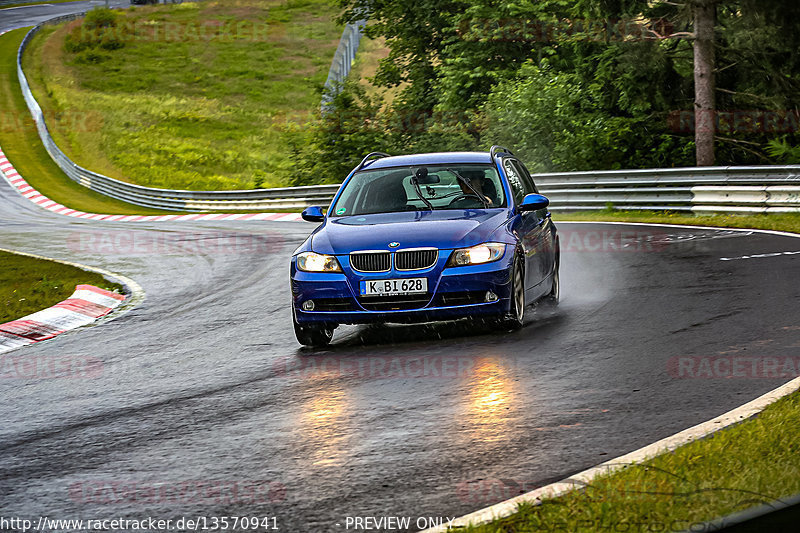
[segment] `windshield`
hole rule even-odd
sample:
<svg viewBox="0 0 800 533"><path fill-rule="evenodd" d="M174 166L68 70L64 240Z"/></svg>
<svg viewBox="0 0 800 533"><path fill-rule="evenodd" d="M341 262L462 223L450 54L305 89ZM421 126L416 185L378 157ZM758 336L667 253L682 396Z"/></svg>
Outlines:
<svg viewBox="0 0 800 533"><path fill-rule="evenodd" d="M477 209L506 207L505 193L495 166L478 164L450 164L407 167L398 167L376 170L369 170L356 173L348 183L336 203L329 211L330 216L345 216L404 211L458 209ZM411 179L418 175L418 190ZM476 198L476 192L482 196Z"/></svg>

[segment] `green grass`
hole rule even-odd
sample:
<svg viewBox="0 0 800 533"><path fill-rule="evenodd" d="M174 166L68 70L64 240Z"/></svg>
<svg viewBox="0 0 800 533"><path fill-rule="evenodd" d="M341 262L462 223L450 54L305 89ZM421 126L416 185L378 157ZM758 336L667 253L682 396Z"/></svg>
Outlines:
<svg viewBox="0 0 800 533"><path fill-rule="evenodd" d="M571 492L559 498L547 499L539 506L523 504L515 515L481 526L466 528L471 533L549 531L589 532L594 531L666 531L689 530L692 524L709 520L751 507L800 493L800 433L797 429L800 410L800 393L794 393L769 406L756 417L638 465L631 465L622 470L598 477L585 489Z"/></svg>
<svg viewBox="0 0 800 533"><path fill-rule="evenodd" d="M774 214L719 214L699 215L685 214L678 212L604 210L588 212L557 212L553 214L554 221L600 221L639 222L724 227L734 227L773 230L800 233L800 213Z"/></svg>
<svg viewBox="0 0 800 533"><path fill-rule="evenodd" d="M0 37L0 145L8 158L18 171L33 187L46 196L70 208L87 212L114 214L162 214L162 212L121 202L92 191L72 181L56 166L43 147L22 96L16 73L16 56L18 47L28 29L24 28L12 31Z"/></svg>
<svg viewBox="0 0 800 533"><path fill-rule="evenodd" d="M329 0L258 0L220 1L210 0L198 3L135 7L119 14L130 31L123 37L124 47L114 50L101 50L92 54L67 52L63 46L70 30L80 35L80 20L44 30L36 37L23 61L34 91L43 108L67 118L54 122L53 136L65 152L81 165L113 177L147 186L199 190L244 189L284 185L291 174L292 156L284 144L282 130L287 121L303 121L319 106L322 88L342 30L332 19L339 13ZM216 21L235 29L229 38L202 38L215 35L210 25Z"/></svg>
<svg viewBox="0 0 800 533"><path fill-rule="evenodd" d="M350 79L357 80L369 96L381 96L385 107L389 107L400 92L407 87L407 83L402 83L395 87L389 89L377 87L371 82L377 72L380 61L389 55L389 50L383 38L371 39L365 36L361 40L352 69L349 75Z"/></svg>
<svg viewBox="0 0 800 533"><path fill-rule="evenodd" d="M53 305L69 297L78 284L87 284L111 291L123 293L123 286L108 281L99 274L82 270L76 267L46 260L0 251L0 323L14 320Z"/></svg>

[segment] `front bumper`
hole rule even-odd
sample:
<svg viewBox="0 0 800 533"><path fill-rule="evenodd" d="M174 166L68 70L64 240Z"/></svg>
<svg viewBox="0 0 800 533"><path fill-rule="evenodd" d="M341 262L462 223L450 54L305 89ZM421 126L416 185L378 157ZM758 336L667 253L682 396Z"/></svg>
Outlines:
<svg viewBox="0 0 800 533"><path fill-rule="evenodd" d="M292 262L291 275L293 306L297 323L319 322L341 324L359 324L379 322L415 323L480 316L501 315L509 311L511 287L510 277L513 255L508 250L500 260L488 264L445 268L450 251L442 250L436 265L429 269L416 271L392 271L380 273L359 273L351 269L347 256L338 257L344 273L308 273L297 270L294 258ZM423 296L389 297L362 297L359 293L360 282L365 280L413 278L428 277L428 293ZM312 299L316 305L313 311L302 311L302 303ZM485 298L489 290L497 296L497 301L487 302Z"/></svg>

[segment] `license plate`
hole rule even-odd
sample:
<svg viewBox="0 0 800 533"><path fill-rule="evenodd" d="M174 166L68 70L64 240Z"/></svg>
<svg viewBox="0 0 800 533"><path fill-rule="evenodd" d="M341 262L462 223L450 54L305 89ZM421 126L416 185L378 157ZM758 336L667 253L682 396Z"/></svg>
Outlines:
<svg viewBox="0 0 800 533"><path fill-rule="evenodd" d="M427 293L427 278L401 278L403 279L372 280L362 281L360 287L360 292L362 296L387 296L417 294Z"/></svg>

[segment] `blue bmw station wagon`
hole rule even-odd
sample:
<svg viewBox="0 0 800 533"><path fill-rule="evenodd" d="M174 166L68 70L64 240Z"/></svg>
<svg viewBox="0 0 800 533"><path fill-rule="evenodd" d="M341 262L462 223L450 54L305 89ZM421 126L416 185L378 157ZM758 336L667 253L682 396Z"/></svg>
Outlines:
<svg viewBox="0 0 800 533"><path fill-rule="evenodd" d="M526 166L507 149L496 145L488 152L454 152L391 156L378 152L367 155L343 182L326 213L319 207L309 207L301 214L304 220L321 223L294 253L291 262L292 313L297 340L303 345L322 346L330 342L337 325L382 322L423 322L473 317L492 320L504 329L522 327L526 305L545 298L557 303L559 295L559 244L557 231L548 211L549 199L539 194Z"/></svg>

